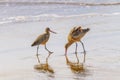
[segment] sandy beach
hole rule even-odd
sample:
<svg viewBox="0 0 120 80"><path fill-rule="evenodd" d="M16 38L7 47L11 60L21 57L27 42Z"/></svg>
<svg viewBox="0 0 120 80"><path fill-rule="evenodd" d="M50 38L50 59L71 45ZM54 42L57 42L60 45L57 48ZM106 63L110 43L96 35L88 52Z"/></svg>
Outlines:
<svg viewBox="0 0 120 80"><path fill-rule="evenodd" d="M120 80L120 24L120 2L117 0L99 0L101 1L95 0L66 0L20 0L0 0L0 11L1 9L0 16L0 80ZM65 51L64 47L67 42L67 37L70 30L76 26L82 26L82 28L90 28L90 31L82 38L82 42L84 43L86 51L86 61L87 62L83 63L83 51L81 43L78 42L78 51L76 56L75 52L75 43L68 49L68 55L64 57ZM50 38L46 45L49 50L55 52L48 57L48 52L45 50L43 45L40 45L39 50L39 57L36 57L36 52L37 46L31 47L31 45L36 38L41 34L45 32L45 27L49 27L53 31L57 32L57 34L50 33ZM37 61L40 60L40 63Z"/></svg>
<svg viewBox="0 0 120 80"><path fill-rule="evenodd" d="M5 24L0 26L0 49L0 80L119 80L120 71L119 66L120 68L120 48L119 50L120 45L119 41L120 39L119 35L120 35L120 26L119 22L120 18L120 14L107 15L91 14L93 15L82 16L64 17L55 19L55 20L44 22L34 22L10 24ZM90 30L85 36L82 40L84 42L87 53L86 59L86 63L83 66L85 70L77 73L72 70L71 66L66 64L66 60L64 54L64 46L67 41L67 36L71 28L75 26L79 26L80 25L84 28L90 28ZM55 72L53 73L46 71L42 70L44 71L34 69L34 66L38 64L36 56L36 47L32 47L30 46L35 39L39 34L43 33L46 27L50 27L53 30L57 32L57 34L53 34L51 33L50 39L47 44L48 48L52 51L55 52L49 57L48 62L48 64L50 68ZM39 56L41 63L42 64L46 64L46 58L48 54L46 50L45 52L44 46L40 46L39 52ZM71 62L76 63L77 63L77 60L74 53L75 44L74 44L69 48L68 53L68 57ZM78 64L82 64L83 60L83 56L82 52L83 52L81 44L79 44L78 51L78 56L80 63Z"/></svg>

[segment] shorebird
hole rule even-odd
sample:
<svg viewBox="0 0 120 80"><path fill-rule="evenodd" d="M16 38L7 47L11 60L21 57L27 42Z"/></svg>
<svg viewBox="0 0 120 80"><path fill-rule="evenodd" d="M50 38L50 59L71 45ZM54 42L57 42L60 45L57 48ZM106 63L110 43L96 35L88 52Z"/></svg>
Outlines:
<svg viewBox="0 0 120 80"><path fill-rule="evenodd" d="M46 46L47 41L48 41L50 36L50 32L55 33L55 34L57 33L51 30L49 30L51 29L47 27L45 30L45 33L38 36L34 42L33 42L31 46L37 46L37 52L36 56L38 56L38 51L40 43L41 45L45 45L45 48L50 54L54 52L49 51Z"/></svg>
<svg viewBox="0 0 120 80"><path fill-rule="evenodd" d="M70 32L68 36L68 41L65 45L65 55L67 55L67 49L74 43L76 43L76 46L75 53L77 53L77 45L78 47L77 42L80 42L82 45L84 52L84 63L85 61L86 51L85 50L83 42L81 40L84 35L90 30L89 28L85 29L82 29L80 25L79 27L74 27Z"/></svg>

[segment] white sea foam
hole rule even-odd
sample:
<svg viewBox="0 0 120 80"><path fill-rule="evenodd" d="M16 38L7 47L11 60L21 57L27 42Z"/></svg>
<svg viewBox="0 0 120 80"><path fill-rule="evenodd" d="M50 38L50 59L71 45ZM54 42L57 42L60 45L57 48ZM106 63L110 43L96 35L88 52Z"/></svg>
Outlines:
<svg viewBox="0 0 120 80"><path fill-rule="evenodd" d="M11 17L3 18L0 19L0 24L16 23L27 22L36 22L41 21L39 22L46 21L50 21L58 19L70 18L77 17L85 18L97 16L105 16L103 17L110 16L115 16L120 15L120 13L118 12L114 13L109 13L111 14L107 13L104 14L96 13L83 14L77 15L65 15L67 16L63 15L49 14L44 14L32 16L15 16Z"/></svg>

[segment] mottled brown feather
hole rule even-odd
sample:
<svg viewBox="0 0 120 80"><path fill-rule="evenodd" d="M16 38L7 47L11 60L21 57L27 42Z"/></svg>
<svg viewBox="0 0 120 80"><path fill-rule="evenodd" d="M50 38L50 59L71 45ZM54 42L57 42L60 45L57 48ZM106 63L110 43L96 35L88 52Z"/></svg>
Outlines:
<svg viewBox="0 0 120 80"><path fill-rule="evenodd" d="M48 42L49 36L51 34L46 33L45 34L39 35L36 39L31 46L34 46L42 44L46 44L47 40Z"/></svg>

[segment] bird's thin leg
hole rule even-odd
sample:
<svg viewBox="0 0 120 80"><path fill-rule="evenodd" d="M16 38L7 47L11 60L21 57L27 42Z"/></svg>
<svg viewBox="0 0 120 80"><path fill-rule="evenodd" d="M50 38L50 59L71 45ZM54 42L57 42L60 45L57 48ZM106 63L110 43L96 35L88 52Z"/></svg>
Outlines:
<svg viewBox="0 0 120 80"><path fill-rule="evenodd" d="M84 61L85 63L86 53L85 48L83 43L84 42L80 41L82 45L84 52Z"/></svg>
<svg viewBox="0 0 120 80"><path fill-rule="evenodd" d="M38 52L39 46L38 44L37 49L36 56L38 56Z"/></svg>
<svg viewBox="0 0 120 80"><path fill-rule="evenodd" d="M38 54L37 57L38 63L40 63L40 60Z"/></svg>
<svg viewBox="0 0 120 80"><path fill-rule="evenodd" d="M54 52L49 51L46 46L46 45L45 43L45 48L50 54Z"/></svg>
<svg viewBox="0 0 120 80"><path fill-rule="evenodd" d="M78 44L76 42L75 54L77 54L77 50Z"/></svg>
<svg viewBox="0 0 120 80"><path fill-rule="evenodd" d="M37 52L36 54L37 58L39 64L40 62L38 54L39 44L37 47Z"/></svg>
<svg viewBox="0 0 120 80"><path fill-rule="evenodd" d="M77 65L79 63L79 59L77 55L78 54L75 54L77 59Z"/></svg>
<svg viewBox="0 0 120 80"><path fill-rule="evenodd" d="M46 63L48 63L48 58L49 58L51 54L49 54L46 59Z"/></svg>

